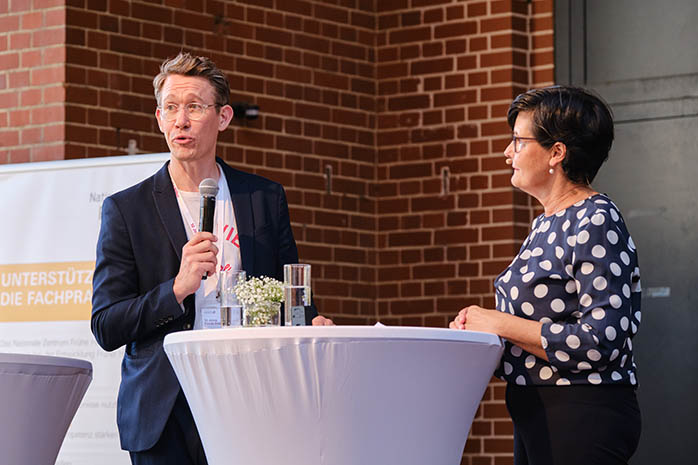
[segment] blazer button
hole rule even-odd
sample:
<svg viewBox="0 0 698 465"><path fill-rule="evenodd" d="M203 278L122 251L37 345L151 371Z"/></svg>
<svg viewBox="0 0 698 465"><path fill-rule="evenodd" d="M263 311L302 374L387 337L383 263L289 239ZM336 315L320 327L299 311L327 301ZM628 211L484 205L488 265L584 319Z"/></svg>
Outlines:
<svg viewBox="0 0 698 465"><path fill-rule="evenodd" d="M187 323L185 325L184 323L183 329L187 329L185 330L191 329L191 324Z"/></svg>

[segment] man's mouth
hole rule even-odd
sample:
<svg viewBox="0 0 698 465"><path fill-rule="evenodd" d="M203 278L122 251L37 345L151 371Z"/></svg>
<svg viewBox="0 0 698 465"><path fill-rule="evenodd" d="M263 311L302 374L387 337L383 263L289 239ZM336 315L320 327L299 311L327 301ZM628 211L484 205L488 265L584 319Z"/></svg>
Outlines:
<svg viewBox="0 0 698 465"><path fill-rule="evenodd" d="M173 141L178 144L187 144L193 141L193 138L186 136L178 136L174 138Z"/></svg>

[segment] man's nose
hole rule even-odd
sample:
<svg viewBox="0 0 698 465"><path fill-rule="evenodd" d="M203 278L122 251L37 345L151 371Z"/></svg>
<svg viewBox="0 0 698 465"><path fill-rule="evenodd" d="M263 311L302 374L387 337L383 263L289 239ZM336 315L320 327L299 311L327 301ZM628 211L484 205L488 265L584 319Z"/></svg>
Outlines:
<svg viewBox="0 0 698 465"><path fill-rule="evenodd" d="M175 125L178 127L188 127L190 124L190 120L187 113L186 107L183 106L177 110L175 121Z"/></svg>

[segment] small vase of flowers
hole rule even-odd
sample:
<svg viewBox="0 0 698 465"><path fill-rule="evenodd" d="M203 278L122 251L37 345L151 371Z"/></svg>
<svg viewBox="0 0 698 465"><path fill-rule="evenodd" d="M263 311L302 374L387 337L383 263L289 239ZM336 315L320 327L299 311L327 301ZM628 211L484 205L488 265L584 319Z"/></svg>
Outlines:
<svg viewBox="0 0 698 465"><path fill-rule="evenodd" d="M283 302L283 283L273 278L263 276L259 278L253 277L246 281L242 281L235 286L234 291L238 299L243 304L243 326L280 326L280 320L281 302Z"/></svg>

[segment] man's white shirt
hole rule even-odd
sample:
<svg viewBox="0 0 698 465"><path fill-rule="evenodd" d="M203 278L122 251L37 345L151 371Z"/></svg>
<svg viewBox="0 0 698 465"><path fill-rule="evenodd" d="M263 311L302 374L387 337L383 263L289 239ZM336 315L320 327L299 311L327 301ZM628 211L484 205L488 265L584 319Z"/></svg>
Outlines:
<svg viewBox="0 0 698 465"><path fill-rule="evenodd" d="M194 325L194 329L201 329L212 326L219 326L220 317L218 295L219 270L241 270L241 259L238 233L233 206L226 178L220 166L219 167L218 193L216 197L213 232L219 240L215 243L218 248L217 260L218 266L216 273L201 281L201 285L195 293L195 303L196 313ZM197 192L189 192L179 191L177 198L188 241L198 231L201 195ZM198 226L193 229L190 222Z"/></svg>

